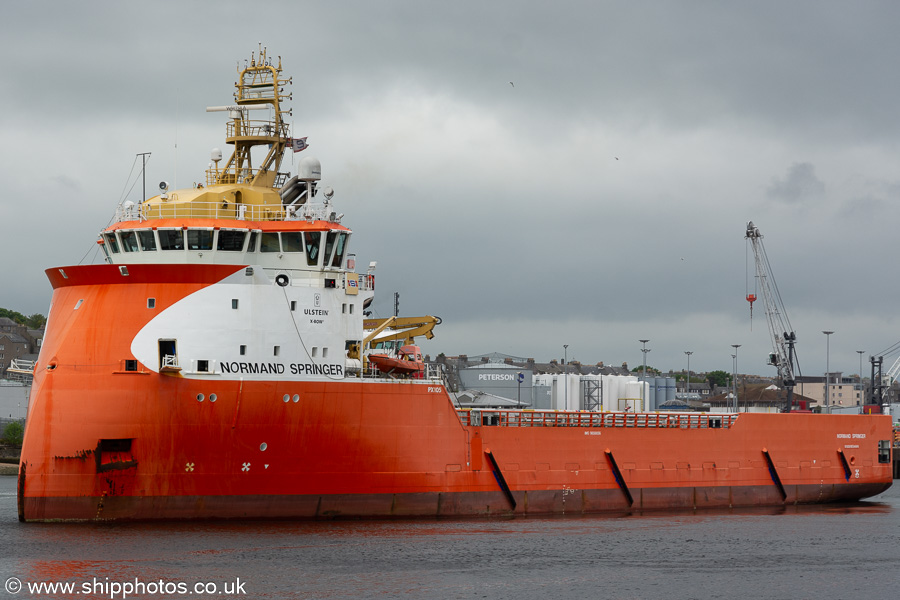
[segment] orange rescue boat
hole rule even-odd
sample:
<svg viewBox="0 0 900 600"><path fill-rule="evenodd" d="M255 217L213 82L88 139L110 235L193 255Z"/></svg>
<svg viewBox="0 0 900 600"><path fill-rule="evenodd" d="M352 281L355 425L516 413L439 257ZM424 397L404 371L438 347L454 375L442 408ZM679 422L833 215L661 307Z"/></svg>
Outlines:
<svg viewBox="0 0 900 600"><path fill-rule="evenodd" d="M401 346L399 356L396 357L385 354L373 354L368 356L368 360L376 366L380 372L390 375L410 375L419 378L423 376L425 365L420 348L414 345Z"/></svg>

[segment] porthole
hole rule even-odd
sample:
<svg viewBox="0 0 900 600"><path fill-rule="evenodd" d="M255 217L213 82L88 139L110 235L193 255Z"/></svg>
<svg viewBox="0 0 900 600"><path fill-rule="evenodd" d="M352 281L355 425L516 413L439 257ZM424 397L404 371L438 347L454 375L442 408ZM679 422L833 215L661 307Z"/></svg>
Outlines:
<svg viewBox="0 0 900 600"><path fill-rule="evenodd" d="M213 394L210 394L209 399L210 402L216 402L217 398L217 396L214 392Z"/></svg>
<svg viewBox="0 0 900 600"><path fill-rule="evenodd" d="M260 446L260 451L264 451L267 449L267 445L264 441Z"/></svg>
<svg viewBox="0 0 900 600"><path fill-rule="evenodd" d="M197 401L199 402L203 402L205 398L204 394L200 393L198 393L196 397Z"/></svg>
<svg viewBox="0 0 900 600"><path fill-rule="evenodd" d="M286 394L283 397L283 402L287 403L288 402L290 401L290 395Z"/></svg>
<svg viewBox="0 0 900 600"><path fill-rule="evenodd" d="M294 403L298 403L300 398L298 394L294 394L292 399Z"/></svg>

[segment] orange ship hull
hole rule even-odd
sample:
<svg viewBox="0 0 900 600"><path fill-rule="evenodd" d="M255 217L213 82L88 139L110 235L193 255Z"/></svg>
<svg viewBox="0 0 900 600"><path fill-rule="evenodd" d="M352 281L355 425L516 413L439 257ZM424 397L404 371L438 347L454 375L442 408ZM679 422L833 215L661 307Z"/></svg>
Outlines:
<svg viewBox="0 0 900 600"><path fill-rule="evenodd" d="M48 271L54 287L51 316L35 379L19 474L19 508L21 520L399 517L513 514L517 515L781 505L859 500L880 493L891 485L890 452L879 451L879 442L892 439L890 417L878 415L755 414L725 415L457 410L440 381L347 379L323 381L188 378L141 368L128 372L122 363L131 356L129 344L147 322L146 296L152 291L160 311L242 269L234 266L131 266L126 280L113 264Z"/></svg>

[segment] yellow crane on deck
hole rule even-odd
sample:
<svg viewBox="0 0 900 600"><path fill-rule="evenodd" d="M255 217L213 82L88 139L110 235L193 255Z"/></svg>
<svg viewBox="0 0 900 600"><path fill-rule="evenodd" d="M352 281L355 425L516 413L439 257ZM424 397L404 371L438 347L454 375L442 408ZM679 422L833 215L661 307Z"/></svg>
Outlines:
<svg viewBox="0 0 900 600"><path fill-rule="evenodd" d="M379 346L386 346L398 349L403 346L414 344L416 337L424 336L427 340L434 337L433 329L442 322L440 317L433 316L411 317L399 317L394 316L384 319L365 319L362 326L367 333L362 345L364 350L371 345L373 341ZM361 356L363 363L363 372L366 366L365 350Z"/></svg>

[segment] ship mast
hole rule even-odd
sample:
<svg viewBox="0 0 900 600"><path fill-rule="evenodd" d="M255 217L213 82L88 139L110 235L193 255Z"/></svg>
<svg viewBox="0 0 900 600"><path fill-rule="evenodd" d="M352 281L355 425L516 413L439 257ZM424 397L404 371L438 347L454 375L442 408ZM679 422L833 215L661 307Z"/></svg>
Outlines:
<svg viewBox="0 0 900 600"><path fill-rule="evenodd" d="M276 67L267 55L265 48L260 47L258 54L252 53L249 63L240 71L234 95L236 106L210 107L206 111L228 111L232 120L227 123L226 143L234 145L234 151L222 169L209 174L208 179L220 184L242 183L262 187L277 187L287 176L278 173L284 153L290 142L289 128L283 117L292 115L289 110L282 110L281 102L292 98L291 94L284 94L285 86L291 84L292 79L278 79L282 69L280 55ZM251 153L254 146L268 145L268 152L258 168L254 168ZM270 109L275 112L272 120L249 120L249 110Z"/></svg>

